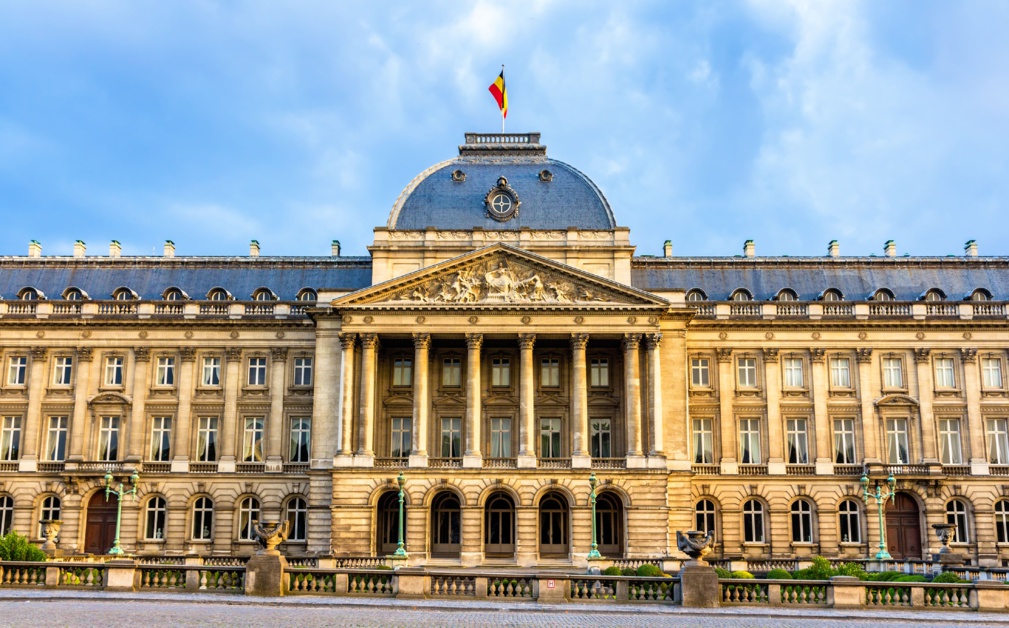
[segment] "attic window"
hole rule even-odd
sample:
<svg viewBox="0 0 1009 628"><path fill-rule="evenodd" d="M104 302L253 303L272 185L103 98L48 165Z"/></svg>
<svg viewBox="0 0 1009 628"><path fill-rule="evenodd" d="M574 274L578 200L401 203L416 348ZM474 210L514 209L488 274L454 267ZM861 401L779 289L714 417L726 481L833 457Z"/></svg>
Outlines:
<svg viewBox="0 0 1009 628"><path fill-rule="evenodd" d="M165 291L163 295L163 299L169 301L174 301L185 300L186 296L180 289L176 288L170 288Z"/></svg>
<svg viewBox="0 0 1009 628"><path fill-rule="evenodd" d="M781 301L797 301L798 299L797 293L793 289L786 288L779 291L774 300Z"/></svg>
<svg viewBox="0 0 1009 628"><path fill-rule="evenodd" d="M269 289L265 288L258 288L252 295L253 300L258 301L268 301L275 300L275 295Z"/></svg>
<svg viewBox="0 0 1009 628"><path fill-rule="evenodd" d="M26 287L18 292L18 299L22 300L29 301L39 300L39 294L37 290L31 287Z"/></svg>
<svg viewBox="0 0 1009 628"><path fill-rule="evenodd" d="M316 301L318 297L316 291L310 288L304 288L297 294L297 301Z"/></svg>
<svg viewBox="0 0 1009 628"><path fill-rule="evenodd" d="M824 301L843 301L843 295L838 289L829 288L822 293L821 299Z"/></svg>
<svg viewBox="0 0 1009 628"><path fill-rule="evenodd" d="M745 289L736 289L730 296L730 301L751 301L753 298L751 294Z"/></svg>
<svg viewBox="0 0 1009 628"><path fill-rule="evenodd" d="M991 293L985 289L981 288L978 288L971 293L969 299L973 301L990 301L992 297Z"/></svg>
<svg viewBox="0 0 1009 628"><path fill-rule="evenodd" d="M872 300L879 301L893 301L894 297L893 293L887 288L880 288L872 295Z"/></svg>
<svg viewBox="0 0 1009 628"><path fill-rule="evenodd" d="M934 288L927 291L924 295L923 300L932 302L945 300L946 296L941 290L935 289Z"/></svg>
<svg viewBox="0 0 1009 628"><path fill-rule="evenodd" d="M545 168L544 170L540 171L539 176L540 181L546 182L550 182L553 178L553 173Z"/></svg>
<svg viewBox="0 0 1009 628"><path fill-rule="evenodd" d="M123 301L133 300L136 298L136 294L132 290L128 288L123 287L117 289L113 292L112 297L115 300L125 300Z"/></svg>
<svg viewBox="0 0 1009 628"><path fill-rule="evenodd" d="M225 301L229 300L230 296L227 291L222 288L213 288L207 295L208 300L215 301Z"/></svg>
<svg viewBox="0 0 1009 628"><path fill-rule="evenodd" d="M698 302L707 300L707 296L702 290L698 289L693 289L687 292L686 299L689 302Z"/></svg>
<svg viewBox="0 0 1009 628"><path fill-rule="evenodd" d="M64 291L63 296L64 300L74 301L78 301L83 300L84 296L82 291L77 288L69 288Z"/></svg>
<svg viewBox="0 0 1009 628"><path fill-rule="evenodd" d="M463 182L466 180L466 176L465 172L459 169L455 169L451 174L453 182Z"/></svg>

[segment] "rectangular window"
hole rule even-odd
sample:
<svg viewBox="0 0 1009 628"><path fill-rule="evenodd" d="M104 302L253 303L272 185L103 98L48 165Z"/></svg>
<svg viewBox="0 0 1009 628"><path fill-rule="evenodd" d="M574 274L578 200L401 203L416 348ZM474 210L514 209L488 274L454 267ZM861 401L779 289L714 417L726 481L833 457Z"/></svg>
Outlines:
<svg viewBox="0 0 1009 628"><path fill-rule="evenodd" d="M266 386L267 359L264 357L254 357L249 359L248 368L248 386Z"/></svg>
<svg viewBox="0 0 1009 628"><path fill-rule="evenodd" d="M898 419L886 419L887 449L888 463L893 464L909 464L908 423L907 419L900 418Z"/></svg>
<svg viewBox="0 0 1009 628"><path fill-rule="evenodd" d="M884 388L903 388L902 365L902 360L898 358L883 358L883 366Z"/></svg>
<svg viewBox="0 0 1009 628"><path fill-rule="evenodd" d="M217 462L218 417L200 417L198 420L197 447L196 458L198 462Z"/></svg>
<svg viewBox="0 0 1009 628"><path fill-rule="evenodd" d="M835 357L830 360L831 382L831 387L846 389L851 387L850 364L849 358L839 357Z"/></svg>
<svg viewBox="0 0 1009 628"><path fill-rule="evenodd" d="M104 386L122 386L123 382L123 372L124 358L121 356L108 356L105 361Z"/></svg>
<svg viewBox="0 0 1009 628"><path fill-rule="evenodd" d="M156 371L156 377L155 382L157 386L174 386L175 382L175 357L159 357L157 362Z"/></svg>
<svg viewBox="0 0 1009 628"><path fill-rule="evenodd" d="M27 366L27 356L13 356L9 358L9 364L7 384L11 386L23 386L26 384Z"/></svg>
<svg viewBox="0 0 1009 628"><path fill-rule="evenodd" d="M509 358L492 358L491 363L491 385L494 387L510 387L510 375L511 371Z"/></svg>
<svg viewBox="0 0 1009 628"><path fill-rule="evenodd" d="M787 458L787 464L808 464L809 457L808 452L807 419L798 418L796 419L786 419L786 426Z"/></svg>
<svg viewBox="0 0 1009 628"><path fill-rule="evenodd" d="M298 463L307 463L310 459L311 427L311 419L308 417L291 417L290 444L290 449L289 462Z"/></svg>
<svg viewBox="0 0 1009 628"><path fill-rule="evenodd" d="M203 358L202 375L202 385L206 387L215 387L220 386L221 380L220 381L221 358L214 356Z"/></svg>
<svg viewBox="0 0 1009 628"><path fill-rule="evenodd" d="M608 358L592 358L590 361L590 387L603 388L609 387L609 363Z"/></svg>
<svg viewBox="0 0 1009 628"><path fill-rule="evenodd" d="M0 460L9 461L19 460L21 429L21 416L5 416L2 420L2 429L0 429Z"/></svg>
<svg viewBox="0 0 1009 628"><path fill-rule="evenodd" d="M838 464L855 464L855 426L854 419L848 418L839 418L833 420L834 430L834 444L835 454L834 461Z"/></svg>
<svg viewBox="0 0 1009 628"><path fill-rule="evenodd" d="M490 450L492 458L512 458L512 418L491 418L490 425Z"/></svg>
<svg viewBox="0 0 1009 628"><path fill-rule="evenodd" d="M461 384L461 358L444 358L442 366L442 383L443 387L459 387Z"/></svg>
<svg viewBox="0 0 1009 628"><path fill-rule="evenodd" d="M803 361L801 358L785 358L783 362L785 379L785 386L791 388L800 388L804 387Z"/></svg>
<svg viewBox="0 0 1009 628"><path fill-rule="evenodd" d="M461 456L461 418L441 418L441 457L446 458L457 458Z"/></svg>
<svg viewBox="0 0 1009 628"><path fill-rule="evenodd" d="M958 465L963 464L961 450L960 427L960 419L939 419L940 457L940 462L945 465Z"/></svg>
<svg viewBox="0 0 1009 628"><path fill-rule="evenodd" d="M399 357L393 359L392 385L395 387L410 387L412 384L412 358Z"/></svg>
<svg viewBox="0 0 1009 628"><path fill-rule="evenodd" d="M540 458L558 458L562 456L561 447L561 418L540 418Z"/></svg>
<svg viewBox="0 0 1009 628"><path fill-rule="evenodd" d="M936 388L955 388L954 365L954 360L951 358L936 358L934 363L935 379L935 384Z"/></svg>
<svg viewBox="0 0 1009 628"><path fill-rule="evenodd" d="M242 460L245 462L262 462L264 459L263 447L264 421L263 417L246 417L244 424L243 447Z"/></svg>
<svg viewBox="0 0 1009 628"><path fill-rule="evenodd" d="M119 429L120 425L120 418L116 416L105 416L100 418L99 439L97 456L98 460L105 461L114 461L118 460Z"/></svg>
<svg viewBox="0 0 1009 628"><path fill-rule="evenodd" d="M313 379L313 358L309 357L296 357L294 360L294 386L311 386Z"/></svg>
<svg viewBox="0 0 1009 628"><path fill-rule="evenodd" d="M171 458L171 435L172 417L152 417L152 429L150 459L152 461L169 461Z"/></svg>
<svg viewBox="0 0 1009 628"><path fill-rule="evenodd" d="M1001 389L1003 385L1002 380L1001 360L998 358L982 358L982 365L983 385L985 389Z"/></svg>
<svg viewBox="0 0 1009 628"><path fill-rule="evenodd" d="M988 440L989 464L1002 465L1009 464L1009 428L1007 419L1004 418L986 419L986 428Z"/></svg>
<svg viewBox="0 0 1009 628"><path fill-rule="evenodd" d="M558 387L560 384L560 371L558 358L543 358L541 361L541 387Z"/></svg>
<svg viewBox="0 0 1009 628"><path fill-rule="evenodd" d="M590 422L590 455L595 458L608 458L612 456L612 452L611 419L592 419Z"/></svg>
<svg viewBox="0 0 1009 628"><path fill-rule="evenodd" d="M54 358L54 371L53 384L57 386L68 386L72 385L73 360L72 356L58 356Z"/></svg>
<svg viewBox="0 0 1009 628"><path fill-rule="evenodd" d="M44 459L48 461L61 461L65 460L66 454L68 430L68 417L64 416L49 416L46 438L46 443L43 455Z"/></svg>
<svg viewBox="0 0 1009 628"><path fill-rule="evenodd" d="M739 424L740 446L740 462L744 464L761 464L762 460L760 441L760 419L740 419Z"/></svg>
<svg viewBox="0 0 1009 628"><path fill-rule="evenodd" d="M391 443L390 454L392 458L406 458L410 455L412 448L412 417L393 417L391 427Z"/></svg>
<svg viewBox="0 0 1009 628"><path fill-rule="evenodd" d="M695 464L714 464L713 449L713 419L709 418L694 418L692 422L693 460Z"/></svg>
<svg viewBox="0 0 1009 628"><path fill-rule="evenodd" d="M705 358L691 358L691 385L695 387L706 388L710 386L709 359Z"/></svg>
<svg viewBox="0 0 1009 628"><path fill-rule="evenodd" d="M756 362L756 358L740 358L737 363L738 383L739 387L752 388L757 386Z"/></svg>

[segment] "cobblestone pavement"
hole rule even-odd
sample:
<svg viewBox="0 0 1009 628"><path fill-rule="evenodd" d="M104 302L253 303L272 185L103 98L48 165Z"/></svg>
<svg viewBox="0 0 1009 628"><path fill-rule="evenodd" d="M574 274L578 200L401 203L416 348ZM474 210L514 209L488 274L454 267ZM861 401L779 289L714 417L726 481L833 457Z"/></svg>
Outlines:
<svg viewBox="0 0 1009 628"><path fill-rule="evenodd" d="M1009 626L1009 615L965 612L855 611L743 608L731 608L708 611L656 605L633 607L622 605L503 603L435 600L399 601L299 597L264 601L241 596L130 594L24 591L0 591L0 626L117 626L121 625L158 626L300 626L413 627L427 626L490 627L534 626L541 627L594 626L647 627L664 626L679 627L734 626L760 628L812 628L842 626L924 627L937 626Z"/></svg>

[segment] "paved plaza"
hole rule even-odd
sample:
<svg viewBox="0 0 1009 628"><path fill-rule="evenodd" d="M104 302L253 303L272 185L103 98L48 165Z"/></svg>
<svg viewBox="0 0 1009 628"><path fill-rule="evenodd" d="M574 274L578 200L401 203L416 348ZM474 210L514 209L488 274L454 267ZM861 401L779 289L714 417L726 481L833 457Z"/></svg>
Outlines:
<svg viewBox="0 0 1009 628"><path fill-rule="evenodd" d="M611 626L652 628L656 626L686 627L727 626L762 628L813 628L845 625L898 627L909 626L1009 626L1009 617L1002 614L982 614L969 612L843 611L803 609L731 608L708 611L656 605L639 606L578 604L492 603L481 601L340 599L299 597L265 601L241 596L177 594L132 594L24 591L0 591L0 626L119 626L123 625L160 626L315 626L386 627L447 626L455 627L512 626L560 627Z"/></svg>

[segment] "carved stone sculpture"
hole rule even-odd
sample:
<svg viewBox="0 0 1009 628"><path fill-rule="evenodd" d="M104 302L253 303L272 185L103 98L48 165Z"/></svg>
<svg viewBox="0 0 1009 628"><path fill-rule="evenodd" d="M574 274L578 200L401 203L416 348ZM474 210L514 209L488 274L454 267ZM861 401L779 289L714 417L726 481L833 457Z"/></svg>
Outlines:
<svg viewBox="0 0 1009 628"><path fill-rule="evenodd" d="M931 525L942 545L939 554L947 554L951 553L950 542L955 538L956 524L948 523L940 523Z"/></svg>
<svg viewBox="0 0 1009 628"><path fill-rule="evenodd" d="M690 557L688 564L700 564L701 559L712 551L711 544L713 540L713 531L710 531L706 534L700 531L693 530L685 533L678 531L676 535L678 549Z"/></svg>
<svg viewBox="0 0 1009 628"><path fill-rule="evenodd" d="M268 555L279 555L279 551L277 548L280 544L287 540L289 532L289 521L285 520L283 522L271 521L262 523L257 520L253 520L253 531L261 548L258 553Z"/></svg>
<svg viewBox="0 0 1009 628"><path fill-rule="evenodd" d="M40 520L40 524L42 525L42 530L46 540L40 548L44 550L54 550L57 548L56 543L56 539L58 536L61 528L62 522L61 520Z"/></svg>

